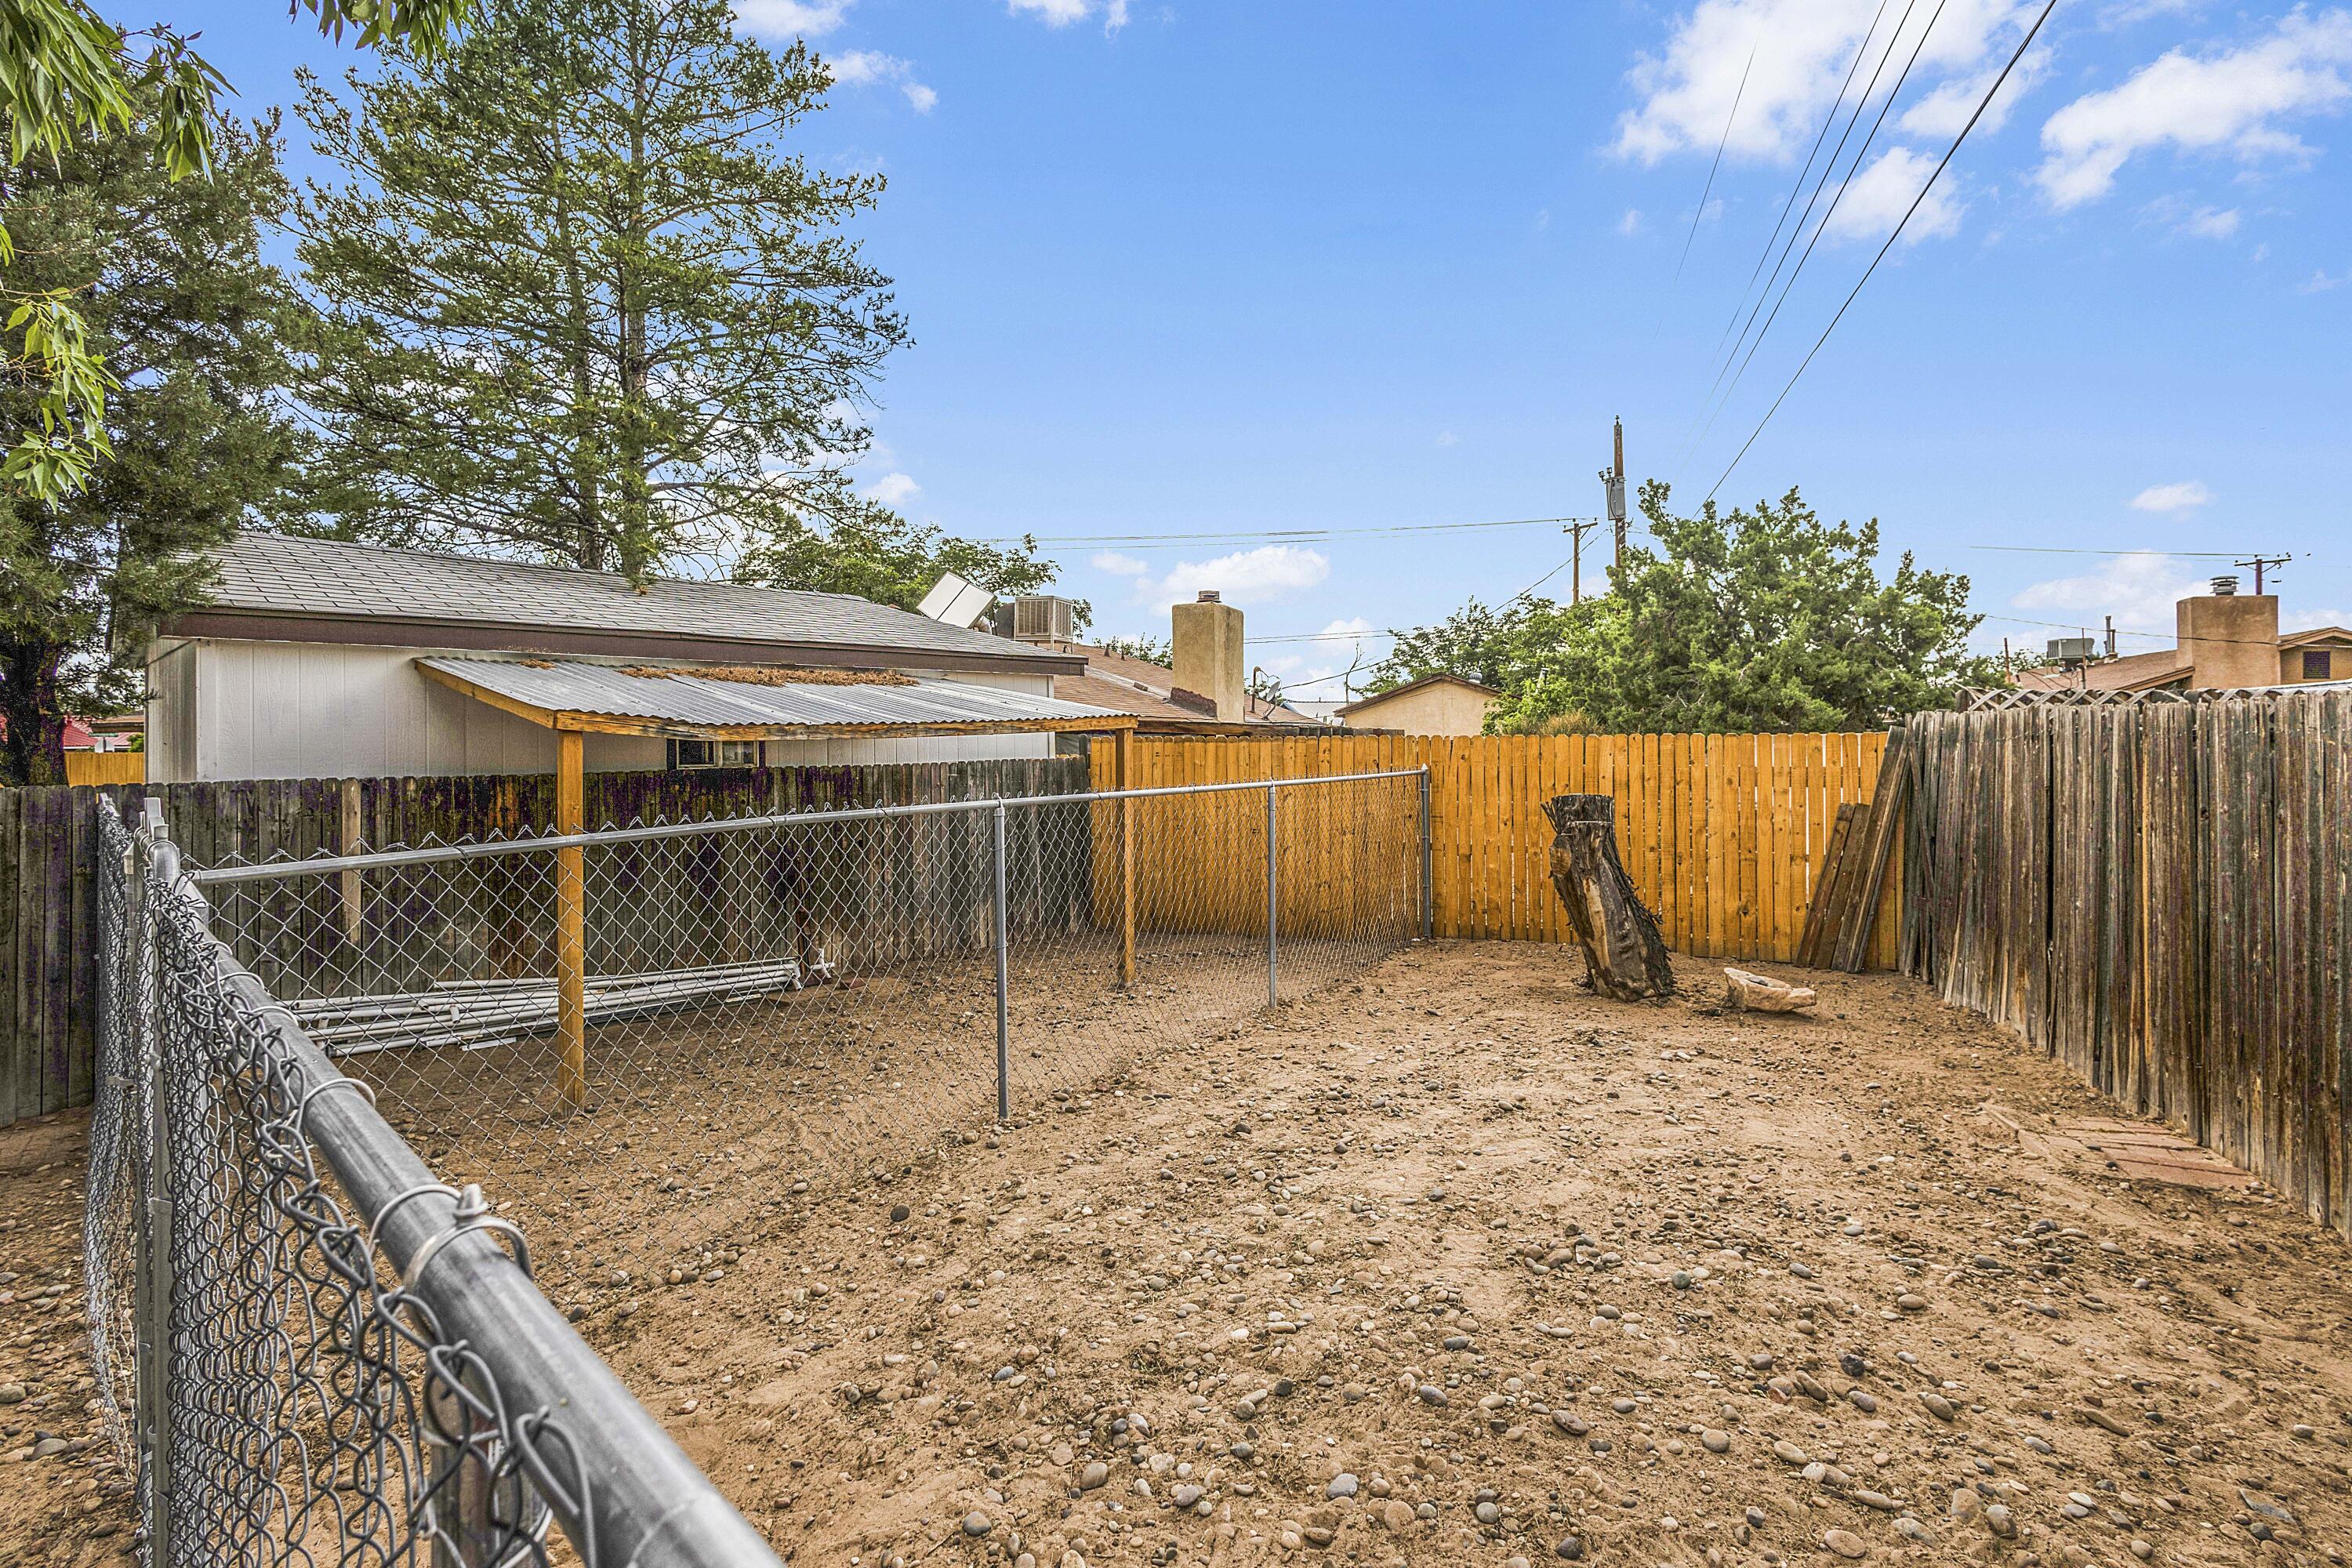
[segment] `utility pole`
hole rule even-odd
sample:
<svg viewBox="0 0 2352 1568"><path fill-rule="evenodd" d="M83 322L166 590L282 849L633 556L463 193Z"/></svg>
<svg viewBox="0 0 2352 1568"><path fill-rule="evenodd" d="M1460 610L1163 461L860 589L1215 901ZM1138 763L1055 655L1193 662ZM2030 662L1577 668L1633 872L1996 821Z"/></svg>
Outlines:
<svg viewBox="0 0 2352 1568"><path fill-rule="evenodd" d="M1597 525L1597 521L1587 519L1570 523L1565 529L1572 537L1571 578L1571 605L1580 604L1580 561L1582 542L1585 534Z"/></svg>
<svg viewBox="0 0 2352 1568"><path fill-rule="evenodd" d="M1600 471L1605 489L1607 517L1613 526L1614 552L1612 566L1622 566L1627 530L1623 444L1622 417L1613 421L1612 438L1612 468Z"/></svg>
<svg viewBox="0 0 2352 1568"><path fill-rule="evenodd" d="M2252 569L2254 574L2254 595L2260 596L2264 593L2264 574L2267 567L2282 567L2292 560L2291 554L2273 557L2258 554L2252 559L2234 561L2232 564Z"/></svg>

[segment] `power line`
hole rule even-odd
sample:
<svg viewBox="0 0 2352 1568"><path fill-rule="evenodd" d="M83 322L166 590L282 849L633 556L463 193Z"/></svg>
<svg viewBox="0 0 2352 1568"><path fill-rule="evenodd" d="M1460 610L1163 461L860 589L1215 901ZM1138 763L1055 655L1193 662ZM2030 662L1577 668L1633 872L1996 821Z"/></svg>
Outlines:
<svg viewBox="0 0 2352 1568"><path fill-rule="evenodd" d="M2103 555L2143 555L2175 556L2186 559L2231 559L2232 552L2200 552L2150 548L2105 549L2069 547L2044 547L1977 544L1964 547L1971 550L1988 552Z"/></svg>
<svg viewBox="0 0 2352 1568"><path fill-rule="evenodd" d="M1745 301L1748 290L1754 288L1783 226L1795 210L1795 199L1811 169L1829 128L1833 123L1861 62L1866 56L1868 46L1890 0L1882 0L1869 28L1861 41L1838 93L1825 114L1807 158L1781 205L1773 229L1759 251L1759 258L1730 314L1713 353L1720 353L1739 319L1739 304Z"/></svg>
<svg viewBox="0 0 2352 1568"><path fill-rule="evenodd" d="M1747 353L1733 374L1713 413L1708 416L1699 439L1703 440L1717 418L1733 397L1795 285L1858 174L1860 165L1916 65L1945 7L1946 0L1938 0L1937 6L1899 77L1882 103L1871 131L1857 152L1830 204L1809 240L1763 324L1748 345ZM1890 49L1900 31L1899 25L1895 37L1890 37Z"/></svg>
<svg viewBox="0 0 2352 1568"><path fill-rule="evenodd" d="M1717 174L1738 111L1756 54L1756 47L1752 46L1734 98L1697 208L1672 282L1678 284L1711 194L1712 184Z"/></svg>
<svg viewBox="0 0 2352 1568"><path fill-rule="evenodd" d="M1738 466L1841 321L1856 297L1892 247L2034 39L2054 7L2057 0L2048 0L2037 19L1907 209L1904 216L1774 402L1707 494L1710 500Z"/></svg>
<svg viewBox="0 0 2352 1568"><path fill-rule="evenodd" d="M1766 281L1728 353L1725 355L1702 402L1702 411L1705 415L1704 424L1689 439L1675 462L1677 469L1703 439L1729 397L1729 393L1725 393L1722 404L1715 402L1717 391L1723 386L1725 375L1730 371L1733 361L1738 358L1740 348L1747 343L1749 331L1755 325L1758 315L1762 311L1765 300L1772 296L1773 285L1779 281L1781 270L1786 265L1798 239L1804 232L1830 177L1834 171L1862 112L1866 109L1903 30L1916 8L1916 0L1906 0L1906 9L1888 38L1864 93L1857 99L1839 142L1832 150L1830 159L1823 163L1821 174L1808 198L1804 212L1791 229L1769 276ZM1867 46L1875 30L1875 18L1872 32L1863 39L1862 52L1866 53ZM1769 331L1771 323L1768 319L1764 329ZM1792 274L1790 282L1792 288L1796 278ZM1787 290L1783 289L1780 298L1786 299ZM1834 104L1831 114L1833 119L1835 110ZM1862 56L1858 52L1857 64ZM1842 87L1841 101L1844 94ZM1775 315L1780 307L1776 303ZM1841 195L1844 189L1842 182ZM1823 220L1824 227L1827 220L1826 216Z"/></svg>
<svg viewBox="0 0 2352 1568"><path fill-rule="evenodd" d="M1144 546L1199 543L1269 542L1281 542L1334 538L1502 529L1601 521L1598 517L1545 517L1461 522L1220 531L1150 534L1047 535L991 536L979 542L1002 544L1027 542L1079 546L1120 544Z"/></svg>

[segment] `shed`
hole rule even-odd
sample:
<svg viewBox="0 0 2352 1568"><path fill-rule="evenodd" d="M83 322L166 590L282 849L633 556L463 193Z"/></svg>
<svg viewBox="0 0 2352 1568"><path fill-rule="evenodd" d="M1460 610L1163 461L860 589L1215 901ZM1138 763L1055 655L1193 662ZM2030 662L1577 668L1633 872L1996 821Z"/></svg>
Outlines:
<svg viewBox="0 0 2352 1568"><path fill-rule="evenodd" d="M580 736L585 771L647 770L721 763L866 763L1050 755L1059 729L1122 730L1132 720L1054 699L1055 678L1085 673L1083 658L946 624L850 595L661 578L636 588L622 575L247 531L221 549L209 604L171 618L148 649L148 779L154 783L277 777L473 774L545 771L554 761L550 729ZM575 715L578 724L550 723L536 713Z"/></svg>

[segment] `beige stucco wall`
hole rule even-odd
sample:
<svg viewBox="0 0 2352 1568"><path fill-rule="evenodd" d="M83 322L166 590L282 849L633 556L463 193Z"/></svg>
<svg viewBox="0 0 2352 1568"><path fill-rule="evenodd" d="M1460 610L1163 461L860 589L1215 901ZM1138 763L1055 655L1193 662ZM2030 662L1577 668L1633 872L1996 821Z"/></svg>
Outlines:
<svg viewBox="0 0 2352 1568"><path fill-rule="evenodd" d="M1391 730L1412 735L1475 735L1482 733L1486 714L1498 699L1452 682L1441 681L1364 702L1345 716L1345 722L1352 728Z"/></svg>
<svg viewBox="0 0 2352 1568"><path fill-rule="evenodd" d="M2279 664L2277 596L2270 595L2207 595L2186 596L2177 603L2177 640L2180 652L2191 661L2191 689L2219 689L2273 685Z"/></svg>

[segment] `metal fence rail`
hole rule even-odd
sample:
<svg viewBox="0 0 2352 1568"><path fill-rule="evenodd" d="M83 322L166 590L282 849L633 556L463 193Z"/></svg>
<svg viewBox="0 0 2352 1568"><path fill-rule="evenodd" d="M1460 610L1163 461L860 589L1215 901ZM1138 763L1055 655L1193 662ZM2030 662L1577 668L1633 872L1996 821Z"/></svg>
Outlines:
<svg viewBox="0 0 2352 1568"><path fill-rule="evenodd" d="M446 1185L213 930L215 912L182 867L155 809L132 826L101 802L102 1077L94 1112L85 1248L99 1394L142 1502L142 1553L149 1564L400 1563L475 1565L549 1560L552 1525L585 1563L775 1564L771 1552L535 1287L520 1230L489 1213L478 1189Z"/></svg>
<svg viewBox="0 0 2352 1568"><path fill-rule="evenodd" d="M1355 973L1429 926L1426 775L1417 769L1265 782L910 804L679 823L207 868L194 878L218 906L220 933L328 1053L373 1088L386 1115L415 1141L568 1230L585 1214L614 1236L616 1205L654 1225L655 1194L686 1188L703 1236L776 1200L775 1184L734 1180L748 1171L868 1173L897 1166L940 1137L970 1137L1115 1078L1140 1053L1238 1026L1264 1007ZM572 1301L593 1310L600 1289L583 1278Z"/></svg>

